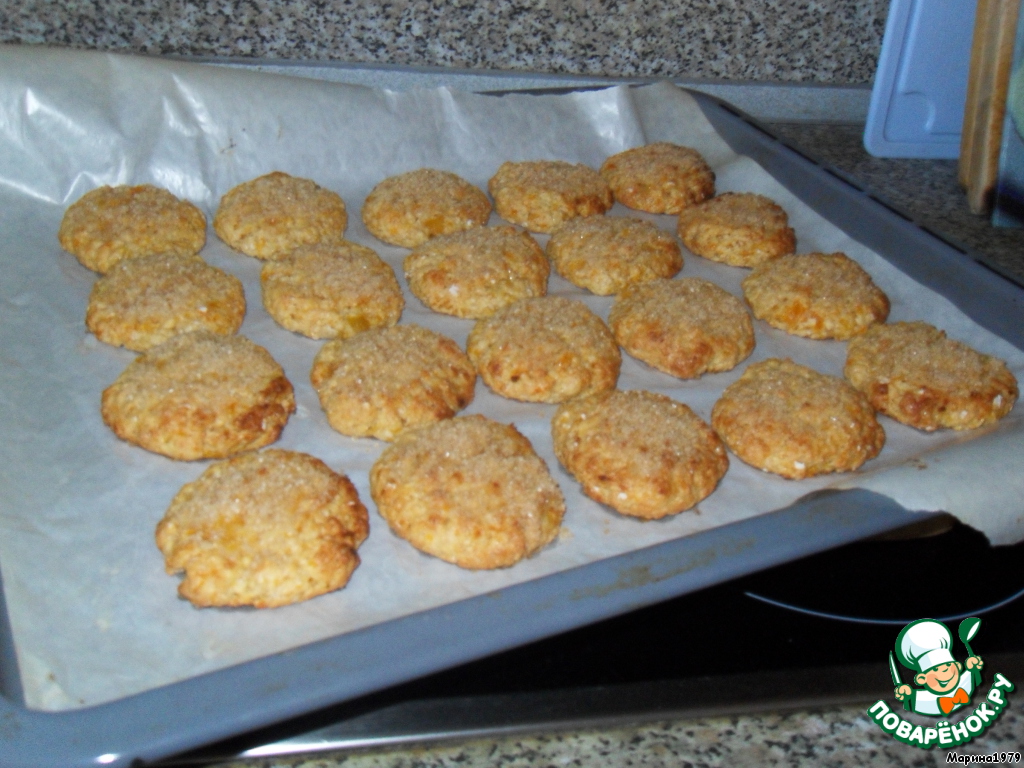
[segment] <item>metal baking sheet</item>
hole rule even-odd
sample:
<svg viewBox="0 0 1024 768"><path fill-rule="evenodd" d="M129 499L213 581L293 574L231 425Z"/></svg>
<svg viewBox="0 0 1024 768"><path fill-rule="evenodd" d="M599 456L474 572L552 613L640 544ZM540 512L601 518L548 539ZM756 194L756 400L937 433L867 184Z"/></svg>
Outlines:
<svg viewBox="0 0 1024 768"><path fill-rule="evenodd" d="M865 490L817 492L782 510L574 568L102 704L58 713L28 709L20 692L17 660L9 625L0 636L0 723L0 754L5 765L129 764L134 760L152 760L341 701L462 662L918 520L890 498ZM1019 325L1022 290L785 146L728 106L696 94L700 108L734 150L752 158L812 208L922 284L945 296L971 319L1019 348L1024 346ZM648 140L671 139L686 143L682 137L647 135Z"/></svg>

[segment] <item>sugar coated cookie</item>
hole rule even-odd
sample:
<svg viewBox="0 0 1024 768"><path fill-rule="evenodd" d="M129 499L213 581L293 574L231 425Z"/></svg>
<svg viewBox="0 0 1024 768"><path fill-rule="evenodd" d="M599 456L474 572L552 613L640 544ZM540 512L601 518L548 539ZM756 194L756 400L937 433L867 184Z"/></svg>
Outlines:
<svg viewBox="0 0 1024 768"><path fill-rule="evenodd" d="M659 142L625 150L606 159L599 171L610 186L617 201L633 209L662 214L677 214L687 207L705 200L715 194L715 174L700 153L690 148L666 142Z"/></svg>
<svg viewBox="0 0 1024 768"><path fill-rule="evenodd" d="M663 395L644 391L622 391L616 390L574 400L560 405L551 423L555 454L561 463L581 484L586 495L624 514L647 519L662 518L691 508L711 493L725 473L729 464L724 445L714 431L687 406Z"/></svg>
<svg viewBox="0 0 1024 768"><path fill-rule="evenodd" d="M302 601L344 587L360 562L356 550L369 534L368 513L351 481L319 460L302 452L271 450L249 453L210 465L199 478L181 488L156 529L156 544L164 556L168 574L185 573L178 593L198 607L231 606L277 607Z"/></svg>
<svg viewBox="0 0 1024 768"><path fill-rule="evenodd" d="M520 299L546 295L550 265L541 248L528 233L511 226L495 226L478 228L435 238L412 251L406 258L404 264L405 275L412 293L433 311L465 318L486 317Z"/></svg>
<svg viewBox="0 0 1024 768"><path fill-rule="evenodd" d="M522 300L477 323L469 334L467 352L484 381L493 391L505 397L523 401L557 403L575 397L615 388L621 363L619 348L606 324L581 302L558 296Z"/></svg>
<svg viewBox="0 0 1024 768"><path fill-rule="evenodd" d="M380 513L392 530L419 550L467 569L492 569L510 566L540 550L557 536L565 510L563 494L529 441L510 425L501 424L478 415L453 418L405 433L383 452L370 471L371 493Z"/></svg>
<svg viewBox="0 0 1024 768"><path fill-rule="evenodd" d="M1017 379L1002 360L979 352L961 342L948 338L944 332L924 322L901 322L870 327L863 335L850 340L844 374L853 385L868 396L876 409L900 422L925 431L947 428L958 430L973 429L996 421L1011 412L1019 393Z"/></svg>
<svg viewBox="0 0 1024 768"><path fill-rule="evenodd" d="M329 423L336 431L349 436L391 440L405 430L452 417L473 400L476 372L468 357L454 341L440 334L415 325L399 325L394 327L371 330L351 338L328 341L316 356L311 372L311 382L317 391Z"/></svg>
<svg viewBox="0 0 1024 768"><path fill-rule="evenodd" d="M138 356L102 394L101 417L119 438L151 451L179 460L222 458L238 452L260 448L276 440L295 407L292 385L267 351L242 335L224 336L202 330L178 335Z"/></svg>
<svg viewBox="0 0 1024 768"><path fill-rule="evenodd" d="M707 259L741 267L752 267L774 258L794 252L796 243L794 230L788 225L788 216L782 208L767 197L750 193L725 193L685 209L678 215L678 233L685 246L694 253Z"/></svg>
<svg viewBox="0 0 1024 768"><path fill-rule="evenodd" d="M885 434L868 399L845 381L783 359L769 359L749 366L738 380L726 388L712 410L712 425L731 450L743 461L755 467L793 480L826 473L854 470L878 454L885 442Z"/></svg>
<svg viewBox="0 0 1024 768"><path fill-rule="evenodd" d="M371 328L394 325L398 322L404 307L404 299L393 269L371 249L348 241L336 241L299 247L280 259L267 262L261 271L261 287L264 306L275 321L288 330L316 339L333 338L347 338Z"/></svg>
<svg viewBox="0 0 1024 768"><path fill-rule="evenodd" d="M86 326L101 342L138 351L144 351L180 333L203 330L226 335L235 333L243 322L246 310L243 286L236 277L206 263L198 256L156 254L123 260L95 282L91 291L85 317Z"/></svg>
<svg viewBox="0 0 1024 768"><path fill-rule="evenodd" d="M193 203L179 199L165 189L146 184L135 186L105 186L94 189L84 195L66 210L59 229L58 238L62 248L72 254L88 269L104 274L122 260L153 254L195 255L204 247L206 235L206 218Z"/></svg>
<svg viewBox="0 0 1024 768"><path fill-rule="evenodd" d="M558 273L574 284L599 295L616 294L629 285L659 278L673 277L682 269L683 261L680 248L673 235L660 229L651 222L630 218L602 216L593 216L570 220L553 232L546 248L546 252Z"/></svg>
<svg viewBox="0 0 1024 768"><path fill-rule="evenodd" d="M751 354L756 343L750 315L740 300L715 284L700 278L682 278L674 280L658 280L631 286L618 296L609 314L609 324L617 342L631 355L659 370L681 378L695 378L705 373L730 370Z"/></svg>
<svg viewBox="0 0 1024 768"><path fill-rule="evenodd" d="M483 191L454 173L430 168L424 168L388 178L378 184L367 197L362 210L362 219L368 230L383 242L412 249L437 236L466 230L485 225L492 211L491 203Z"/></svg>
<svg viewBox="0 0 1024 768"><path fill-rule="evenodd" d="M815 339L849 339L861 333L873 324L884 322L888 315L890 306L888 298L859 264L842 253L785 255L756 266L742 283L744 295L755 316L772 326L792 334Z"/></svg>
<svg viewBox="0 0 1024 768"><path fill-rule="evenodd" d="M613 195L608 185L598 172L585 165L558 161L504 162L489 181L488 188L494 200L497 213L505 220L525 227L534 232L549 233L569 219L606 213L613 203Z"/></svg>
<svg viewBox="0 0 1024 768"><path fill-rule="evenodd" d="M336 193L321 187L311 180L292 176L279 171L267 174L235 186L222 197L213 221L214 231L228 246L247 255L267 260L280 258L298 246L341 239L347 225L347 211L342 198Z"/></svg>

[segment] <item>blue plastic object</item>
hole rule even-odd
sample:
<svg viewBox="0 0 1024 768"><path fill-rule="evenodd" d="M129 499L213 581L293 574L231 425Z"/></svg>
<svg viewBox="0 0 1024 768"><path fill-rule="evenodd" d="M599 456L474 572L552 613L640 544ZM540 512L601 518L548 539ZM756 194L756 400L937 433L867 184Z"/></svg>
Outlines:
<svg viewBox="0 0 1024 768"><path fill-rule="evenodd" d="M881 157L935 158L955 159L959 156L976 6L975 0L892 0L871 99L863 144L870 154Z"/></svg>

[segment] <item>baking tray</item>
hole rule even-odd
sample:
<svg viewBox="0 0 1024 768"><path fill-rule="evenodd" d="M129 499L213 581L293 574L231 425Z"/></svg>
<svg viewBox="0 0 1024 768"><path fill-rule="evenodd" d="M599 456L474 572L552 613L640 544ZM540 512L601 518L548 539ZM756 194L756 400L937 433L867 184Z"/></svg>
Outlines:
<svg viewBox="0 0 1024 768"><path fill-rule="evenodd" d="M351 699L423 675L865 537L920 521L920 514L907 511L890 498L864 490L815 492L785 509L551 575L106 703L61 713L27 709L21 694L17 663L5 605L0 613L0 760L4 766L126 765L152 761ZM973 256L939 238L835 173L795 151L738 111L711 97L693 93L705 115L734 150L755 160L809 206L919 282L943 295L974 321L1019 348L1024 348L1023 289Z"/></svg>

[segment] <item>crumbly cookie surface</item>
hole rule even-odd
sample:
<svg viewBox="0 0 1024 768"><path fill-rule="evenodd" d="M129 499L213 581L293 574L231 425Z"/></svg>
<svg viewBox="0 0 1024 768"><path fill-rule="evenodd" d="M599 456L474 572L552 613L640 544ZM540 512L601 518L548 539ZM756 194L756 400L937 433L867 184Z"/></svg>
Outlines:
<svg viewBox="0 0 1024 768"><path fill-rule="evenodd" d="M823 374L788 360L772 358L749 366L738 380L726 388L712 410L712 426L735 455L750 465L793 480L826 473L854 470L878 454L884 444L885 434L868 399L844 380Z"/></svg>
<svg viewBox="0 0 1024 768"><path fill-rule="evenodd" d="M324 345L316 356L311 372L311 382L317 391L329 424L340 433L355 437L373 437L383 440L393 440L403 431L452 417L473 400L477 373L469 359L456 342L431 330L410 324L372 330L346 340L333 340Z"/></svg>
<svg viewBox="0 0 1024 768"><path fill-rule="evenodd" d="M411 292L432 310L446 314L473 319L490 316L500 309L523 298L546 295L550 265L542 249L528 233L511 226L493 226L476 228L435 238L412 251L404 260L404 270Z"/></svg>
<svg viewBox="0 0 1024 768"><path fill-rule="evenodd" d="M203 330L225 335L236 333L244 320L246 305L242 283L236 277L206 263L198 256L156 254L123 260L95 282L90 294L85 317L86 326L101 342L138 351L144 351L180 333Z"/></svg>
<svg viewBox="0 0 1024 768"><path fill-rule="evenodd" d="M430 168L424 168L388 178L379 183L367 197L362 210L362 219L370 233L384 242L408 248L414 248L437 236L466 230L485 225L492 211L491 203L484 192L454 173Z"/></svg>
<svg viewBox="0 0 1024 768"><path fill-rule="evenodd" d="M884 322L888 316L890 305L888 298L859 264L842 253L809 253L783 256L758 265L742 282L744 296L756 317L775 327L792 334L810 338L847 340L861 333L873 324Z"/></svg>
<svg viewBox="0 0 1024 768"><path fill-rule="evenodd" d="M404 298L393 269L371 249L348 241L337 241L299 247L282 258L265 263L261 272L261 285L264 307L277 323L288 330L316 339L347 338L372 328L397 324L404 308Z"/></svg>
<svg viewBox="0 0 1024 768"><path fill-rule="evenodd" d="M865 393L877 410L903 423L924 431L948 428L959 430L973 429L996 421L1010 412L1019 396L1018 382L1003 360L982 353L961 342L948 338L944 331L924 322L899 322L873 326L862 335L851 340L848 345L844 375L859 390Z"/></svg>
<svg viewBox="0 0 1024 768"><path fill-rule="evenodd" d="M228 246L247 255L266 260L280 258L299 246L342 239L347 225L346 205L338 194L322 187L311 180L275 171L235 186L222 197L213 221L214 231Z"/></svg>
<svg viewBox="0 0 1024 768"><path fill-rule="evenodd" d="M705 373L730 370L751 354L756 343L750 315L739 299L713 283L700 278L682 278L673 280L657 280L629 287L616 298L609 315L609 324L616 340L627 353L659 370L681 378L696 378Z"/></svg>
<svg viewBox="0 0 1024 768"><path fill-rule="evenodd" d="M179 460L223 458L235 453L260 448L276 440L295 407L293 389L283 370L266 350L242 335L224 336L204 331L178 335L138 356L102 394L101 412L104 421L119 438L151 451Z"/></svg>
<svg viewBox="0 0 1024 768"><path fill-rule="evenodd" d="M674 237L650 222L638 219L606 216L592 216L570 220L553 232L546 248L546 252L557 272L574 284L599 295L619 294L627 285L675 276L683 268L683 259L679 245Z"/></svg>
<svg viewBox="0 0 1024 768"><path fill-rule="evenodd" d="M644 391L624 391L616 390L570 401L560 405L552 421L552 433L555 453L561 463L581 484L586 495L624 514L647 519L656 519L688 510L712 493L728 468L726 449L716 433L687 406L663 395Z"/></svg>
<svg viewBox="0 0 1024 768"><path fill-rule="evenodd" d="M676 214L688 207L712 197L715 191L715 174L701 154L694 149L666 142L659 142L629 149L611 156L601 166L600 173L609 184L617 201L633 209L660 214Z"/></svg>
<svg viewBox="0 0 1024 768"><path fill-rule="evenodd" d="M479 415L458 417L405 433L383 452L370 471L371 493L380 513L392 530L419 550L467 569L490 569L508 567L539 551L557 537L565 510L564 496L542 460L535 452L530 442L511 425L501 424Z"/></svg>
<svg viewBox="0 0 1024 768"><path fill-rule="evenodd" d="M198 607L231 606L277 607L302 601L344 587L360 561L356 550L369 534L368 513L351 481L316 458L303 453L272 449L244 454L209 466L198 479L180 489L156 529L156 543L164 556L168 574L184 573L178 593Z"/></svg>
<svg viewBox="0 0 1024 768"><path fill-rule="evenodd" d="M504 162L487 184L493 198L497 213L505 220L522 226L533 232L549 233L570 219L606 213L613 203L613 196L610 187L597 171L583 164L573 164L562 161Z"/></svg>
<svg viewBox="0 0 1024 768"><path fill-rule="evenodd" d="M549 296L522 300L477 323L469 334L467 352L485 383L495 392L505 397L521 401L557 403L576 397L615 388L621 364L621 354L611 332L602 320L581 302L563 297Z"/></svg>
<svg viewBox="0 0 1024 768"><path fill-rule="evenodd" d="M154 254L195 255L204 247L206 236L206 218L196 206L175 196L165 189L146 184L134 186L105 186L94 189L82 196L65 211L58 234L62 248L72 254L88 269L104 274L122 260Z"/></svg>
<svg viewBox="0 0 1024 768"><path fill-rule="evenodd" d="M796 244L795 233L788 223L788 216L783 208L767 197L751 193L725 193L685 209L679 214L677 231L685 246L694 253L707 259L741 267L753 267L768 260L794 252Z"/></svg>

